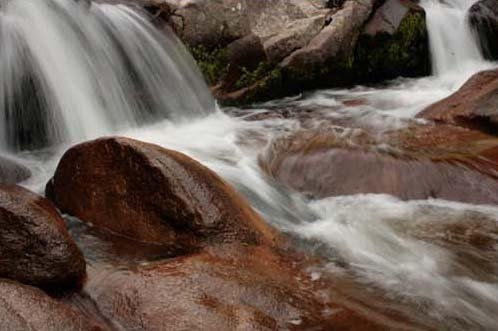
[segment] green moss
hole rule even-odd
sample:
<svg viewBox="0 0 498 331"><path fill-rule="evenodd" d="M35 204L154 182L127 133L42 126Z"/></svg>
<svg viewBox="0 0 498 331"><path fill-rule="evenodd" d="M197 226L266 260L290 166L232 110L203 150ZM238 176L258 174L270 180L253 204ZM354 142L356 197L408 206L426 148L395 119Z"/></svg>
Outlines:
<svg viewBox="0 0 498 331"><path fill-rule="evenodd" d="M190 47L190 52L196 61L208 84L213 85L217 84L226 74L228 69L228 51L226 47L220 48L209 49L203 46Z"/></svg>
<svg viewBox="0 0 498 331"><path fill-rule="evenodd" d="M424 14L421 12L410 12L403 20L395 34L391 35L387 33L380 33L374 36L364 35L360 36L355 53L355 72L361 81L370 82L375 82L395 78L399 76L412 77L428 75L430 72L430 58L428 44L428 39Z"/></svg>
<svg viewBox="0 0 498 331"><path fill-rule="evenodd" d="M270 73L273 68L272 64L266 61L260 62L258 66L253 70L249 70L246 68L242 68L242 74L241 76L235 85L235 90L251 86L267 77Z"/></svg>
<svg viewBox="0 0 498 331"><path fill-rule="evenodd" d="M420 36L424 36L426 33L426 27L425 18L423 14L419 12L410 13L405 17L401 23L397 33L399 38L403 44L403 46L408 47L419 40Z"/></svg>
<svg viewBox="0 0 498 331"><path fill-rule="evenodd" d="M236 83L230 87L230 92L250 87L244 95L243 99L229 102L233 104L245 104L272 99L299 93L312 89L368 83L375 83L400 76L412 77L430 74L430 61L425 18L423 12L412 11L406 15L395 34L391 35L383 33L373 36L365 35L360 36L355 50L351 53L340 54L327 63L317 66L308 66L288 68L281 68L266 61L262 62L254 69L241 68L242 73ZM227 47L222 47L211 49L200 46L190 49L207 81L211 85L220 82L227 73L229 64Z"/></svg>

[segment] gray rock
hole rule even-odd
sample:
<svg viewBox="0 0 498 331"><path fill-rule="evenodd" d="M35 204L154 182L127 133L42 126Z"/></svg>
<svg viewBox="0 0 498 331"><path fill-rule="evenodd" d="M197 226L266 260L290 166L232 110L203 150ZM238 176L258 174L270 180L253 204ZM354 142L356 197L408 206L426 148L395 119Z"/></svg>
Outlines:
<svg viewBox="0 0 498 331"><path fill-rule="evenodd" d="M264 44L265 50L270 61L274 63L281 61L285 57L291 54L294 50L299 49L307 45L313 37L317 35L323 27L326 19L325 14L313 17L300 19L290 23L288 25L282 32L268 39Z"/></svg>
<svg viewBox="0 0 498 331"><path fill-rule="evenodd" d="M31 176L31 172L28 168L9 158L0 155L0 183L7 184L15 184L23 181L27 179Z"/></svg>
<svg viewBox="0 0 498 331"><path fill-rule="evenodd" d="M362 33L374 36L379 33L387 33L391 35L395 33L408 12L410 11L410 7L406 3L406 1L398 0L387 0L375 13L365 26Z"/></svg>
<svg viewBox="0 0 498 331"><path fill-rule="evenodd" d="M491 60L494 60L498 59L498 0L479 0L469 9L469 19L472 25L479 37L481 46L483 50L485 57Z"/></svg>
<svg viewBox="0 0 498 331"><path fill-rule="evenodd" d="M357 1L347 1L342 9L332 16L332 20L329 25L322 29L320 33L312 39L308 45L294 52L281 63L282 67L291 67L318 66L335 59L338 55L352 53L359 33L362 26L369 17L373 8L373 0L359 0Z"/></svg>

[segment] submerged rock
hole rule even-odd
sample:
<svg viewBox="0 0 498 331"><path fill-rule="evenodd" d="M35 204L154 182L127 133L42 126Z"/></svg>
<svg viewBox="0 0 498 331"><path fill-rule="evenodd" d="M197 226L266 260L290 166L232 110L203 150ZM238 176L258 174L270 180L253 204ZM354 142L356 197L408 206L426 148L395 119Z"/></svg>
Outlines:
<svg viewBox="0 0 498 331"><path fill-rule="evenodd" d="M417 116L423 118L435 121L441 123L448 123L481 130L496 135L498 126L498 70L488 70L476 74L469 79L458 91L446 98L428 107Z"/></svg>
<svg viewBox="0 0 498 331"><path fill-rule="evenodd" d="M93 281L91 276L86 288L87 293L97 305L100 312L107 318L112 319L125 330L161 330L166 325L173 330L283 330L287 329L368 330L385 330L387 326L382 326L355 312L344 306L331 304L311 291L312 286L307 276L294 269L269 250L247 246L243 248L225 247L187 256L172 259L137 268L126 272L116 272L108 274ZM334 310L333 314L323 313Z"/></svg>
<svg viewBox="0 0 498 331"><path fill-rule="evenodd" d="M63 303L53 299L40 290L29 286L23 285L10 281L0 279L0 326L2 330L24 330L43 331L66 330L84 331L89 330L94 331L105 330L106 328L93 321L92 321Z"/></svg>
<svg viewBox="0 0 498 331"><path fill-rule="evenodd" d="M27 179L31 176L31 172L28 168L9 158L4 157L0 155L0 184L15 184L23 181Z"/></svg>
<svg viewBox="0 0 498 331"><path fill-rule="evenodd" d="M33 285L52 290L58 290L73 286L78 285L85 273L85 261L82 254L69 234L63 220L50 201L20 187L0 185L0 277L12 279L27 284Z"/></svg>
<svg viewBox="0 0 498 331"><path fill-rule="evenodd" d="M75 146L66 152L60 161L53 179L47 188L47 194L56 204L63 211L95 225L136 240L162 244L183 244L193 248L203 243L240 242L252 244L272 242L275 238L273 231L232 188L213 172L196 161L181 153L165 149L158 146L125 138L113 137L100 139Z"/></svg>
<svg viewBox="0 0 498 331"><path fill-rule="evenodd" d="M261 162L264 168L274 177L287 186L315 198L372 193L377 194L389 194L405 200L435 198L478 204L498 204L498 183L495 174L498 169L498 140L481 133L453 127L422 126L411 128L390 134L379 142L372 138L369 142L363 138L350 140L325 132L304 132L285 139L275 141L270 151Z"/></svg>
<svg viewBox="0 0 498 331"><path fill-rule="evenodd" d="M490 60L498 60L498 0L481 0L473 4L469 11L469 21L479 37L479 41L485 57Z"/></svg>

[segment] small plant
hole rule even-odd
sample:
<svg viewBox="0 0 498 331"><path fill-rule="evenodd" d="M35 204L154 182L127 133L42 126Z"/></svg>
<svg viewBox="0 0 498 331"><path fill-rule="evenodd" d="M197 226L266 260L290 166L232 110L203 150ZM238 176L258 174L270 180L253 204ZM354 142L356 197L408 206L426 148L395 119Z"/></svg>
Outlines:
<svg viewBox="0 0 498 331"><path fill-rule="evenodd" d="M202 46L191 47L190 51L197 63L206 80L209 85L214 85L218 83L226 74L228 69L228 53L227 48L216 48L210 50L204 46L200 45Z"/></svg>

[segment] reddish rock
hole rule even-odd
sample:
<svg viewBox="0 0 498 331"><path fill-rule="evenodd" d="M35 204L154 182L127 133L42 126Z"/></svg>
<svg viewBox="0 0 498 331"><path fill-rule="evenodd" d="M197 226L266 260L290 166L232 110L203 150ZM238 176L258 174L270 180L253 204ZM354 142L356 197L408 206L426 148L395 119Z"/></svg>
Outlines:
<svg viewBox="0 0 498 331"><path fill-rule="evenodd" d="M61 210L77 217L84 221L136 240L162 244L184 244L191 247L206 243L239 242L253 244L274 242L274 232L231 187L212 171L183 154L153 145L126 138L113 137L96 140L75 146L65 153L58 166L54 178L47 188L47 194Z"/></svg>
<svg viewBox="0 0 498 331"><path fill-rule="evenodd" d="M496 127L498 123L498 70L491 70L478 73L473 76L456 92L450 96L430 106L418 115L419 117L443 123L448 123L476 129L496 134Z"/></svg>
<svg viewBox="0 0 498 331"><path fill-rule="evenodd" d="M406 200L415 199L438 198L463 202L493 204L498 203L498 182L496 176L498 169L498 139L473 131L447 126L424 126L390 134L377 142L373 137L361 136L353 142L345 141L338 137L325 133L317 133L309 132L274 142L271 152L260 162L270 174L289 187L317 198L345 195L371 193L393 195ZM389 142L391 147L377 147L380 142Z"/></svg>
<svg viewBox="0 0 498 331"><path fill-rule="evenodd" d="M50 201L20 187L0 185L0 277L12 279L23 283L56 290L77 285L85 274L85 261L82 254L69 234L63 220Z"/></svg>
<svg viewBox="0 0 498 331"><path fill-rule="evenodd" d="M0 279L0 329L5 330L24 330L43 331L66 330L93 331L106 330L106 328L88 319L80 313L72 309L66 305L48 296L40 290L29 286L23 285L10 281Z"/></svg>
<svg viewBox="0 0 498 331"><path fill-rule="evenodd" d="M166 324L171 330L281 330L285 329L294 330L318 329L323 330L384 330L392 326L390 318L383 318L381 323L375 322L371 312L368 308L359 313L352 310L345 305L335 305L320 296L320 291L315 292L308 277L292 268L290 263L263 247L220 247L194 255L172 259L125 272L116 271L95 278L91 276L85 290L98 306L99 311L106 317L113 320L125 330L162 330ZM335 312L327 315L327 311Z"/></svg>

